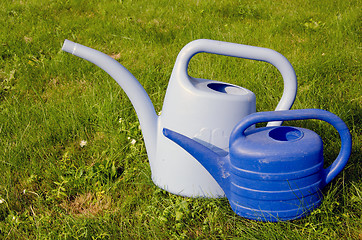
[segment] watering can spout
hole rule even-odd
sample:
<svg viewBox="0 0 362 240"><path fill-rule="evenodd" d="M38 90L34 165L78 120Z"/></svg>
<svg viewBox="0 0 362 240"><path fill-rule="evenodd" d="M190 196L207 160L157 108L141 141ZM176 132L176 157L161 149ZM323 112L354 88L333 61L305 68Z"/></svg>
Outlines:
<svg viewBox="0 0 362 240"><path fill-rule="evenodd" d="M177 144L185 150L195 158L212 176L217 182L226 194L227 196L229 191L228 186L229 186L228 182L228 178L230 175L229 171L230 167L229 155L221 156L200 143L183 135L166 128L164 128L163 131L164 136L168 138Z"/></svg>
<svg viewBox="0 0 362 240"><path fill-rule="evenodd" d="M150 156L154 156L156 151L157 115L150 99L145 90L133 75L123 66L118 62L109 56L103 53L93 49L65 39L62 50L89 61L101 68L109 74L122 88L127 95L134 107L138 117L141 127L147 151Z"/></svg>

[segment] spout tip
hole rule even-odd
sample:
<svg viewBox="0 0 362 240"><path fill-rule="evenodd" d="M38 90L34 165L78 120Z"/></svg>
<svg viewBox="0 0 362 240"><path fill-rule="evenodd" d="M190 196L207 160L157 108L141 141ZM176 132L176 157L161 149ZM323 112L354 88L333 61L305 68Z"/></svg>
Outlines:
<svg viewBox="0 0 362 240"><path fill-rule="evenodd" d="M170 130L166 128L163 128L163 135L166 137L168 137L170 132Z"/></svg>
<svg viewBox="0 0 362 240"><path fill-rule="evenodd" d="M76 49L76 43L73 42L69 40L65 39L64 44L63 42L62 50L69 53L74 54L74 52Z"/></svg>

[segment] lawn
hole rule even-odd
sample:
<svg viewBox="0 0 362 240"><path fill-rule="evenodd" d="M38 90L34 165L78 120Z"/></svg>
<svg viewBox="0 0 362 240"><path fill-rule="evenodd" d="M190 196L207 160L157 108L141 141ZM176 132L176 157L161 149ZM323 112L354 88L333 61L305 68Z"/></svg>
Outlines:
<svg viewBox="0 0 362 240"><path fill-rule="evenodd" d="M219 1L91 0L87 1L75 0L2 0L0 7L0 239L273 239L362 239L362 171L361 104L361 1L326 0L264 1L225 0ZM283 54L294 67L298 80L298 94L292 109L318 108L330 111L339 116L349 126L353 143L351 156L344 170L323 190L324 200L319 208L303 219L277 223L259 222L241 218L232 211L226 198L215 199L191 198L173 195L153 185L147 154L136 114L129 99L115 81L102 70L89 62L61 51L64 38L101 51L111 56L122 64L138 79L149 95L158 113L162 110L163 100L176 57L184 45L198 38L204 38L270 48ZM195 56L190 63L189 74L195 77L218 80L242 86L254 92L257 99L257 111L273 111L283 92L283 80L276 68L267 63L202 53ZM314 120L285 122L285 124L312 129L324 140L324 155L326 167L334 161L340 149L340 141L337 131L325 122Z"/></svg>

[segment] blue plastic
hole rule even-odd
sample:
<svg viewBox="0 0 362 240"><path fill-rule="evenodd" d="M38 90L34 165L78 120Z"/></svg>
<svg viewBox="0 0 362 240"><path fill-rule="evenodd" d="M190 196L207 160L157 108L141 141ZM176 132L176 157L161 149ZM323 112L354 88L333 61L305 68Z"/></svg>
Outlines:
<svg viewBox="0 0 362 240"><path fill-rule="evenodd" d="M168 129L163 130L164 135L182 147L199 161L215 179L224 191L233 210L239 215L246 218L262 221L269 221L273 222L296 219L307 215L315 208L321 204L322 198L320 190L334 178L345 166L351 153L351 136L345 123L337 116L327 111L316 109L262 112L251 114L238 123L230 135L229 155L222 157L200 143ZM321 139L315 132L303 128L286 126L257 128L247 131L248 127L259 122L274 121L303 120L301 119L318 119L328 122L336 128L341 138L341 151L331 166L325 169L323 167L323 143Z"/></svg>

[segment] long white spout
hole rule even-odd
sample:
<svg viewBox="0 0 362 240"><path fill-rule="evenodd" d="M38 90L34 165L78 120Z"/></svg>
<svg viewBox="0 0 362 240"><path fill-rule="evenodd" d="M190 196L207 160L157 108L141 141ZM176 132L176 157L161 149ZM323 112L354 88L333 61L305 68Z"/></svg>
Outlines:
<svg viewBox="0 0 362 240"><path fill-rule="evenodd" d="M62 50L89 61L101 68L109 74L122 88L127 95L134 107L140 123L148 155L153 157L155 153L156 147L157 115L153 105L149 97L143 87L131 73L123 66L118 62L109 56L103 53L88 47L73 42L65 39Z"/></svg>

